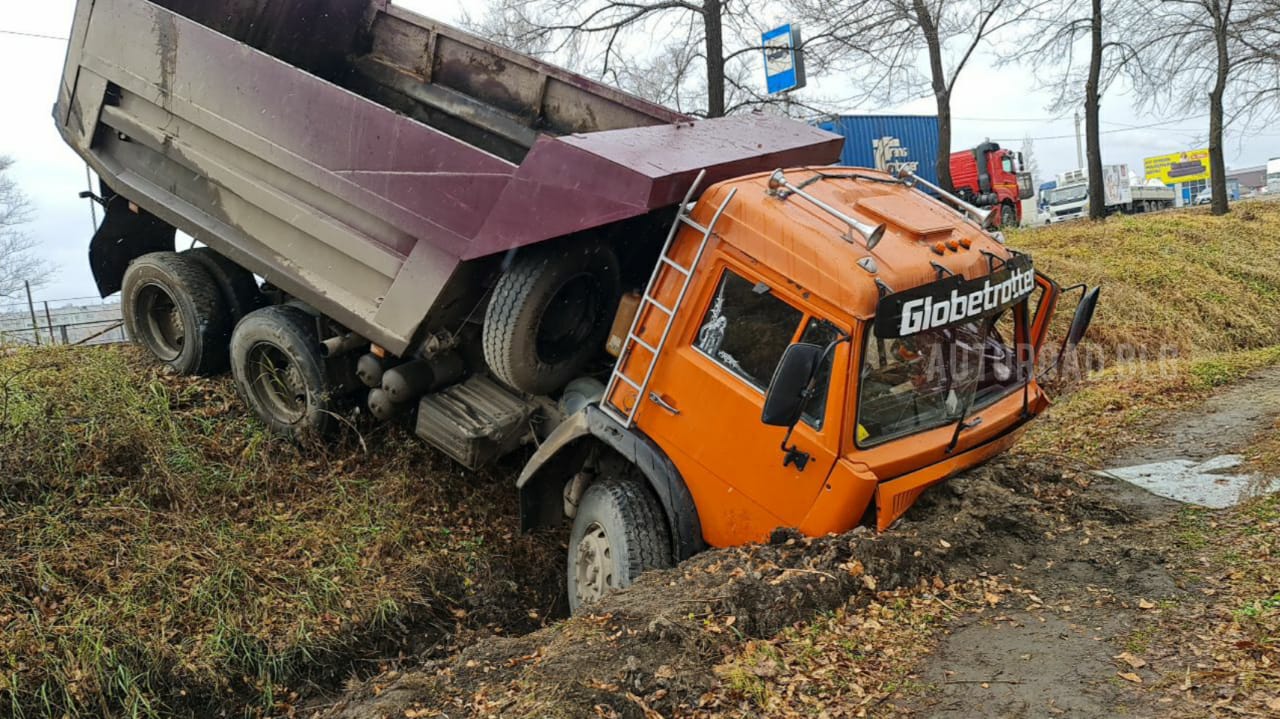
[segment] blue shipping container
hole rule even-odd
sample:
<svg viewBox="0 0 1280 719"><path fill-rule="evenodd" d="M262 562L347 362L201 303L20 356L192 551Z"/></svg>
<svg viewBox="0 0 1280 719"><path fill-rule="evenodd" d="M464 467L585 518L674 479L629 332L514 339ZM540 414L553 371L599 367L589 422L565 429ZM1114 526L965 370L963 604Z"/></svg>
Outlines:
<svg viewBox="0 0 1280 719"><path fill-rule="evenodd" d="M888 172L895 172L905 167L930 182L937 183L936 162L938 154L938 122L936 116L865 115L861 116L840 116L829 118L818 123L820 127L846 138L840 163L847 166L873 168Z"/></svg>

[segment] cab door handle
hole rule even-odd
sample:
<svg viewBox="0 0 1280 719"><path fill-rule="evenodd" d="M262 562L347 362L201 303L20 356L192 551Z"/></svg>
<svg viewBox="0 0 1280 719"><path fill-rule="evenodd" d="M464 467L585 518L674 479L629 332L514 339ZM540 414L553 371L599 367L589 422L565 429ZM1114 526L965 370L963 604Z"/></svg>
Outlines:
<svg viewBox="0 0 1280 719"><path fill-rule="evenodd" d="M675 416L677 416L681 414L680 410L668 402L660 395L656 392L650 391L648 395L648 399L663 409Z"/></svg>

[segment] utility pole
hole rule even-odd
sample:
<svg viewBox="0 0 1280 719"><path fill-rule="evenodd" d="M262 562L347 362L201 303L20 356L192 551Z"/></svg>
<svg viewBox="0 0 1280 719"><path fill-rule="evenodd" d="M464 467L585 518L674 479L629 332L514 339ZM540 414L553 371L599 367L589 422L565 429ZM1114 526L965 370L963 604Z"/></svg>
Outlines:
<svg viewBox="0 0 1280 719"><path fill-rule="evenodd" d="M1074 115L1077 152L1077 167L1081 168L1085 167L1085 163L1081 127L1081 120L1079 110Z"/></svg>

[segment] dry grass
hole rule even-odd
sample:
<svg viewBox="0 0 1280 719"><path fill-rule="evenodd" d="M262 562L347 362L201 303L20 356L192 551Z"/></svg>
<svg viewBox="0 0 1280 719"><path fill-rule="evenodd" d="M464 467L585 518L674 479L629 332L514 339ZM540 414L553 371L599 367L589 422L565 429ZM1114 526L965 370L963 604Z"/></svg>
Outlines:
<svg viewBox="0 0 1280 719"><path fill-rule="evenodd" d="M0 713L17 717L210 715L212 708L235 716L282 712L317 685L333 687L351 672L449 636L459 615L476 612L474 621L509 622L492 599L502 596L520 616L550 601L537 585L545 574L546 547L518 536L515 494L506 475L466 475L402 432L379 430L365 454L356 442L299 450L270 438L242 409L229 381L168 378L123 348L24 352L0 358L0 619Z"/></svg>
<svg viewBox="0 0 1280 719"><path fill-rule="evenodd" d="M1225 513L1188 510L1180 519L1183 526L1178 539L1185 554L1181 563L1185 572L1196 578L1196 590L1205 596L1205 601L1187 601L1161 608L1147 653L1160 678L1155 689L1165 694L1169 717L1272 717L1280 715L1280 586L1277 582L1277 560L1280 556L1280 495L1272 495Z"/></svg>
<svg viewBox="0 0 1280 719"><path fill-rule="evenodd" d="M1225 217L1214 217L1202 209L1133 216L1117 216L1100 223L1076 222L1012 233L1009 244L1032 254L1039 269L1066 284L1086 283L1103 286L1103 296L1089 340L1111 361L1122 351L1145 351L1148 357L1160 357L1162 351L1176 351L1181 355L1280 346L1280 266L1273 259L1280 255L1280 202L1245 202Z"/></svg>

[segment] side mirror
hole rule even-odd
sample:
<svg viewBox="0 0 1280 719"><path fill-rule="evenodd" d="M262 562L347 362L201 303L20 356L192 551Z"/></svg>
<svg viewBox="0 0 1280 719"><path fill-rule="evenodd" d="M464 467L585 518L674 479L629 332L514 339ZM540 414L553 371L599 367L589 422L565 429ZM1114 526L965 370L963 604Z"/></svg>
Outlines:
<svg viewBox="0 0 1280 719"><path fill-rule="evenodd" d="M1078 305L1066 341L1066 350L1073 350L1083 339L1094 317L1100 294L1100 287L1085 294Z"/></svg>
<svg viewBox="0 0 1280 719"><path fill-rule="evenodd" d="M806 391L827 349L819 345L798 343L789 346L784 353L773 376L766 397L761 419L765 425L790 428L798 423L802 415L807 398Z"/></svg>

